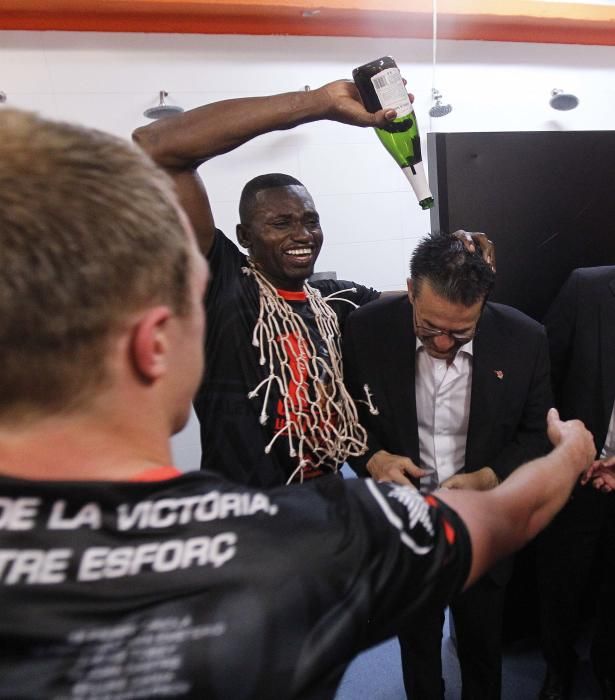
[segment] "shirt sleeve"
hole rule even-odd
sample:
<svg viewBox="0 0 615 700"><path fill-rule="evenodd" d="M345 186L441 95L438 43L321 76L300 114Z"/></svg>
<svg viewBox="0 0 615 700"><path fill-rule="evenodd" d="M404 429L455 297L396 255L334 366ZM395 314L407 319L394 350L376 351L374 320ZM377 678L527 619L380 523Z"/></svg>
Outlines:
<svg viewBox="0 0 615 700"><path fill-rule="evenodd" d="M331 601L332 611L323 621L334 618L341 638L352 640L360 651L395 634L424 607L444 608L452 597L462 590L470 570L471 546L468 532L463 522L453 510L433 496L424 497L412 488L394 484L378 484L370 479L344 480L326 477L310 484L310 492L317 491L317 499L302 486L300 491L288 489L281 496L283 500L303 498L301 510L287 501L286 515L296 522L284 525L284 532L294 532L301 538L294 540L295 555L303 570L309 568L314 582L306 585L313 590L318 586L322 595ZM317 650L329 631L319 623L310 630L310 644ZM300 515L309 508L309 515ZM297 521L306 517L302 525Z"/></svg>
<svg viewBox="0 0 615 700"><path fill-rule="evenodd" d="M208 261L211 272L211 280L208 293L209 297L216 296L219 289L223 288L232 280L236 279L241 272L241 267L245 266L247 262L247 258L229 238L220 230L216 228L213 244L208 257Z"/></svg>
<svg viewBox="0 0 615 700"><path fill-rule="evenodd" d="M394 484L380 484L368 479L363 481L366 499L373 499L373 516L377 522L374 528L377 568L372 571L374 586L372 591L371 618L374 622L368 631L370 644L397 633L400 627L409 623L416 614L426 608L443 609L455 595L462 590L470 571L471 559L471 544L467 528L455 511L434 496L423 496L413 488Z"/></svg>

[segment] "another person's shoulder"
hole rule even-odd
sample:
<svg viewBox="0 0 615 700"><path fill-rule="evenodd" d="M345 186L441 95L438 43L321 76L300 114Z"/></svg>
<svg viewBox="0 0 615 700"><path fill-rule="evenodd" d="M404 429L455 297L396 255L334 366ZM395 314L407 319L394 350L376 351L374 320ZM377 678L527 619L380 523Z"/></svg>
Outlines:
<svg viewBox="0 0 615 700"><path fill-rule="evenodd" d="M352 302L352 305L363 306L372 301L377 300L380 296L380 292L372 288L351 281L326 278L312 281L309 281L310 286L318 289L321 295L326 301L331 302L340 299Z"/></svg>
<svg viewBox="0 0 615 700"><path fill-rule="evenodd" d="M560 310L565 307L574 308L578 312L584 312L589 304L594 304L611 294L615 294L615 265L607 266L583 267L572 270L560 288L550 310L551 313L554 309Z"/></svg>
<svg viewBox="0 0 615 700"><path fill-rule="evenodd" d="M615 265L609 266L584 267L574 269L570 274L568 281L575 283L585 288L589 288L605 284L609 285L615 282Z"/></svg>
<svg viewBox="0 0 615 700"><path fill-rule="evenodd" d="M310 282L310 285L318 290L323 298L336 314L342 335L344 333L348 322L357 309L363 308L379 298L380 293L373 289L350 281L330 279L322 279Z"/></svg>
<svg viewBox="0 0 615 700"><path fill-rule="evenodd" d="M404 306L408 306L409 304L407 293L401 292L398 294L385 294L377 296L374 300L353 312L352 317L353 322L367 319L374 320L387 317L389 313Z"/></svg>

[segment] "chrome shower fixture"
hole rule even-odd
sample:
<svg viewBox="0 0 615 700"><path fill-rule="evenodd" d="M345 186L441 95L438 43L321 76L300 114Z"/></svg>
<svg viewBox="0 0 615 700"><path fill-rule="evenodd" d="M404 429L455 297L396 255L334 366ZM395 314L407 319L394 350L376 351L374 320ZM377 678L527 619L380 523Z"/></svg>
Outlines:
<svg viewBox="0 0 615 700"><path fill-rule="evenodd" d="M574 94L566 93L561 89L553 89L551 92L551 97L549 103L552 108L561 111L566 111L571 110L577 107L579 103L578 97Z"/></svg>
<svg viewBox="0 0 615 700"><path fill-rule="evenodd" d="M451 104L442 104L442 96L440 92L436 89L432 87L432 99L434 102L432 106L429 111L430 117L436 118L445 116L451 112L453 108Z"/></svg>
<svg viewBox="0 0 615 700"><path fill-rule="evenodd" d="M159 104L153 107L147 109L142 113L146 117L153 120L168 117L183 112L183 108L179 106L166 104L165 99L168 95L168 92L161 90L159 93Z"/></svg>

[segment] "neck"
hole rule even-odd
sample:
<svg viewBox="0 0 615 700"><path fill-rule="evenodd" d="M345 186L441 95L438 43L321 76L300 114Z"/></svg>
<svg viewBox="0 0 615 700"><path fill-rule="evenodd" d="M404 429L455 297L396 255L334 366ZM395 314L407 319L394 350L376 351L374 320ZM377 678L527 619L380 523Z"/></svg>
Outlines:
<svg viewBox="0 0 615 700"><path fill-rule="evenodd" d="M164 434L164 430L157 432L150 427L146 430L118 419L105 421L98 420L94 415L44 418L24 427L0 424L0 474L26 479L41 480L129 480L141 472L152 468L171 465L172 461L169 440L156 437Z"/></svg>
<svg viewBox="0 0 615 700"><path fill-rule="evenodd" d="M279 291L297 292L303 290L305 284L308 278L298 279L282 279L274 277L264 270L262 266L254 261L252 258L248 258L250 265L255 271L259 273L262 278L275 289Z"/></svg>

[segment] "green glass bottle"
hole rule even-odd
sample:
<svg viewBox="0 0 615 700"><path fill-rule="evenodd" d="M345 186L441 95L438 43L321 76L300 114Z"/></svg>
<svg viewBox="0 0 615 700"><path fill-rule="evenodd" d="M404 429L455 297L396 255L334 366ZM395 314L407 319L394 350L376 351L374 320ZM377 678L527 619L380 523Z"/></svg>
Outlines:
<svg viewBox="0 0 615 700"><path fill-rule="evenodd" d="M366 109L372 113L382 109L396 109L397 117L385 127L375 129L380 141L399 165L409 181L422 209L428 209L434 206L434 200L427 182L422 161L419 133L415 115L399 70L393 58L389 56L385 56L354 69L352 75Z"/></svg>

